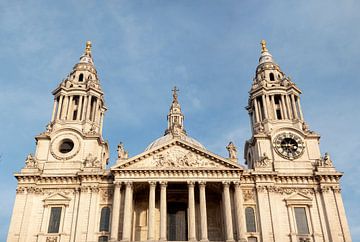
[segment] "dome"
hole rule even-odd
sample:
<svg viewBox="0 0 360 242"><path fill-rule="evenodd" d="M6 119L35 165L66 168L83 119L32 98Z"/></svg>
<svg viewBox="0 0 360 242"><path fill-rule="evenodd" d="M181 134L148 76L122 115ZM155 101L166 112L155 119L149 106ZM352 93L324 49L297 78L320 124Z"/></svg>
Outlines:
<svg viewBox="0 0 360 242"><path fill-rule="evenodd" d="M159 147L174 138L172 134L170 133L157 139L152 142L145 150L146 151L150 150L156 147ZM206 149L201 143L194 139L188 136L181 134L183 135L177 136L179 139L184 141L190 144L202 149Z"/></svg>

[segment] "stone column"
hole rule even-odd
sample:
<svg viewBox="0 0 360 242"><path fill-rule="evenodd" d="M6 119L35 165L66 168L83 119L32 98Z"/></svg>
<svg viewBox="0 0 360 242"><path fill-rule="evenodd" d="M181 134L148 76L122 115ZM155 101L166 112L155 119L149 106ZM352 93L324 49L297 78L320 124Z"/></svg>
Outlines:
<svg viewBox="0 0 360 242"><path fill-rule="evenodd" d="M111 241L118 241L118 234L119 222L120 212L121 192L121 182L115 181L114 182L114 187L113 206L111 222Z"/></svg>
<svg viewBox="0 0 360 242"><path fill-rule="evenodd" d="M90 94L87 98L87 102L86 115L86 119L89 120L91 115L90 113L91 109L91 105L92 97Z"/></svg>
<svg viewBox="0 0 360 242"><path fill-rule="evenodd" d="M243 194L240 186L240 182L238 181L237 181L235 183L234 181L235 189L234 197L235 201L235 211L237 226L237 236L238 236L237 240L242 242L245 241L246 241L246 235L245 237L246 229L246 223L244 214L243 199Z"/></svg>
<svg viewBox="0 0 360 242"><path fill-rule="evenodd" d="M167 192L166 190L167 186L167 182L165 181L161 181L163 182L160 182L161 187L160 208L160 241L166 241L167 239L167 198Z"/></svg>
<svg viewBox="0 0 360 242"><path fill-rule="evenodd" d="M287 109L289 113L288 112L288 117L289 119L293 119L294 117L293 113L290 99L288 95L286 95L285 98L287 106Z"/></svg>
<svg viewBox="0 0 360 242"><path fill-rule="evenodd" d="M189 221L189 236L188 240L191 241L195 241L196 239L196 232L195 213L195 207L194 190L195 182L193 181L188 181L188 195L189 217L188 221Z"/></svg>
<svg viewBox="0 0 360 242"><path fill-rule="evenodd" d="M200 191L200 210L201 228L201 241L208 241L208 233L207 218L206 199L206 183L205 181L201 181L200 183L199 181Z"/></svg>
<svg viewBox="0 0 360 242"><path fill-rule="evenodd" d="M297 100L297 106L299 110L300 118L302 120L304 120L301 106L300 101L300 97L298 97Z"/></svg>
<svg viewBox="0 0 360 242"><path fill-rule="evenodd" d="M267 104L267 100L265 95L262 95L262 99L264 111L265 119L266 119L270 118L268 116Z"/></svg>
<svg viewBox="0 0 360 242"><path fill-rule="evenodd" d="M287 119L288 119L288 115L286 106L285 101L284 95L281 95L281 99L282 109L284 110L283 113L284 117L282 118Z"/></svg>
<svg viewBox="0 0 360 242"><path fill-rule="evenodd" d="M82 120L86 120L86 115L85 117L86 113L88 104L87 105L88 97L89 96L84 96L83 101L82 115L81 116Z"/></svg>
<svg viewBox="0 0 360 242"><path fill-rule="evenodd" d="M133 186L132 182L129 181L124 184L126 184L125 197L124 213L123 232L122 241L130 241L131 237L132 220L133 212L132 204L133 202Z"/></svg>
<svg viewBox="0 0 360 242"><path fill-rule="evenodd" d="M100 98L98 97L96 101L94 114L93 119L93 121L97 123L98 125L99 121L99 115L98 115L100 111L100 106L99 108L100 104Z"/></svg>
<svg viewBox="0 0 360 242"><path fill-rule="evenodd" d="M56 110L57 106L57 98L54 98L54 102L52 114L51 121L52 123L54 121L55 117Z"/></svg>
<svg viewBox="0 0 360 242"><path fill-rule="evenodd" d="M147 236L148 241L154 241L155 239L155 229L154 231L155 225L155 196L156 182L154 181L149 181L149 201L148 220L148 238Z"/></svg>
<svg viewBox="0 0 360 242"><path fill-rule="evenodd" d="M80 120L81 118L81 114L82 104L84 96L79 96L79 101L77 109L77 115L76 120Z"/></svg>
<svg viewBox="0 0 360 242"><path fill-rule="evenodd" d="M60 96L58 108L57 106L57 119L60 119L61 117L62 105L64 96Z"/></svg>
<svg viewBox="0 0 360 242"><path fill-rule="evenodd" d="M231 207L230 194L229 190L230 182L225 182L227 181L223 182L223 200L225 215L226 234L226 240L227 242L234 241L233 234L233 227L232 220Z"/></svg>
<svg viewBox="0 0 360 242"><path fill-rule="evenodd" d="M71 120L72 116L73 104L73 96L70 96L69 99L67 113L66 118L67 120Z"/></svg>
<svg viewBox="0 0 360 242"><path fill-rule="evenodd" d="M273 110L274 120L277 120L276 108L275 101L275 95L272 95L271 101L272 103Z"/></svg>
<svg viewBox="0 0 360 242"><path fill-rule="evenodd" d="M258 108L258 104L256 98L254 98L254 102L255 112L255 121L256 123L260 122L260 116Z"/></svg>
<svg viewBox="0 0 360 242"><path fill-rule="evenodd" d="M61 119L66 120L67 111L68 107L68 104L69 96L64 96L63 99L62 106L61 115Z"/></svg>
<svg viewBox="0 0 360 242"><path fill-rule="evenodd" d="M293 114L295 119L298 119L298 114L296 105L295 101L294 94L291 94L291 98L293 110L292 108L293 112Z"/></svg>

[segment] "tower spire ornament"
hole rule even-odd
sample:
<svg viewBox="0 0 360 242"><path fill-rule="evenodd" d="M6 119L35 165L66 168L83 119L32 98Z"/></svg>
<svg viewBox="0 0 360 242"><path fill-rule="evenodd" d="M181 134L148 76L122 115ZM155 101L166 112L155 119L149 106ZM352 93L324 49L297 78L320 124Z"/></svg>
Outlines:
<svg viewBox="0 0 360 242"><path fill-rule="evenodd" d="M85 54L91 56L91 49L92 45L91 41L87 41L86 43Z"/></svg>
<svg viewBox="0 0 360 242"><path fill-rule="evenodd" d="M168 127L165 132L165 134L171 133L172 135L176 136L182 134L186 134L183 123L184 117L184 115L182 114L180 105L178 101L178 96L177 92L180 90L175 86L172 90L173 94L173 99L168 116L167 115L168 123Z"/></svg>
<svg viewBox="0 0 360 242"><path fill-rule="evenodd" d="M266 41L265 40L261 40L261 42L260 42L262 50L261 53L268 52L268 50L266 46Z"/></svg>
<svg viewBox="0 0 360 242"><path fill-rule="evenodd" d="M173 89L172 88L173 96L173 102L177 102L176 103L178 102L178 97L177 93L179 90L175 85Z"/></svg>

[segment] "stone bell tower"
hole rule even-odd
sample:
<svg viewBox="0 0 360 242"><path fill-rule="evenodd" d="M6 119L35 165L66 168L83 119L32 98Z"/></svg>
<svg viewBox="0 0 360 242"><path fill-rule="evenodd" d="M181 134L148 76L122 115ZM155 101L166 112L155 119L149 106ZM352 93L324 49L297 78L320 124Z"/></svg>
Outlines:
<svg viewBox="0 0 360 242"><path fill-rule="evenodd" d="M300 97L301 91L289 77L284 74L269 52L266 46L264 39L261 43L261 54L249 95L249 99L247 109L250 115L252 131L252 138L246 142L244 155L249 168L263 170L284 172L288 171L307 172L312 172L314 165L320 158L319 140L320 136L310 130L304 120L302 109L300 103Z"/></svg>
<svg viewBox="0 0 360 242"><path fill-rule="evenodd" d="M45 131L36 137L37 144L35 156L31 157L36 163L38 168L44 173L75 173L79 171L91 169L100 170L105 169L109 155L108 144L102 139L102 127L104 116L106 109L103 94L98 76L94 64L91 52L91 42L87 41L84 54L81 56L79 62L74 65L73 69L69 74L52 93L54 96L54 104L52 114L51 121L47 126Z"/></svg>

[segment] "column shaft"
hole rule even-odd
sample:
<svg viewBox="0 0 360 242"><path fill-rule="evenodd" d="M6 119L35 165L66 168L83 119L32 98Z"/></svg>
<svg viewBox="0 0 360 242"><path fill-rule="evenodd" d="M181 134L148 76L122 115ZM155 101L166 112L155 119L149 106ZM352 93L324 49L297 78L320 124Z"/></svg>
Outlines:
<svg viewBox="0 0 360 242"><path fill-rule="evenodd" d="M283 119L288 119L287 109L286 107L284 95L281 95L281 101L283 112Z"/></svg>
<svg viewBox="0 0 360 242"><path fill-rule="evenodd" d="M233 228L231 210L231 205L229 187L229 182L223 182L223 200L225 215L226 234L226 241L234 241L233 234Z"/></svg>
<svg viewBox="0 0 360 242"><path fill-rule="evenodd" d="M246 223L244 213L243 200L243 196L242 191L240 186L240 182L235 182L235 192L234 196L235 200L235 211L237 226L237 231L238 241L246 241L246 235L245 237L246 230L246 226L245 228Z"/></svg>
<svg viewBox="0 0 360 242"><path fill-rule="evenodd" d="M295 120L296 119L298 119L298 114L296 105L295 101L294 94L291 95L292 107L294 108L292 108Z"/></svg>
<svg viewBox="0 0 360 242"><path fill-rule="evenodd" d="M161 194L160 200L161 198L160 205L160 241L164 241L167 240L167 199L167 193L166 189L167 185L167 182L161 182Z"/></svg>
<svg viewBox="0 0 360 242"><path fill-rule="evenodd" d="M132 182L128 182L126 183L125 198L124 213L123 232L122 240L125 241L130 241L131 237L132 219L132 213L133 215L132 207L133 197Z"/></svg>
<svg viewBox="0 0 360 242"><path fill-rule="evenodd" d="M111 240L118 241L118 233L119 223L120 211L121 193L121 183L119 182L114 182L114 187L113 206L112 216L111 225Z"/></svg>
<svg viewBox="0 0 360 242"><path fill-rule="evenodd" d="M301 106L300 102L300 98L299 96L297 100L297 104L299 111L301 121L302 120L304 120Z"/></svg>
<svg viewBox="0 0 360 242"><path fill-rule="evenodd" d="M188 184L188 197L189 215L189 220L188 218L189 224L189 241L193 241L196 240L196 233L195 214L195 208L194 189L194 183L193 181L189 181Z"/></svg>
<svg viewBox="0 0 360 242"><path fill-rule="evenodd" d="M205 182L201 182L199 183L200 187L200 209L201 227L201 241L208 241L208 234L207 219L206 200L206 184Z"/></svg>
<svg viewBox="0 0 360 242"><path fill-rule="evenodd" d="M80 120L81 118L82 104L84 96L79 96L79 100L77 110L77 115L76 120Z"/></svg>
<svg viewBox="0 0 360 242"><path fill-rule="evenodd" d="M149 183L149 203L148 222L148 240L151 241L155 239L155 229L154 231L155 225L155 196L156 182L152 181L150 182Z"/></svg>
<svg viewBox="0 0 360 242"><path fill-rule="evenodd" d="M268 116L267 104L267 100L265 95L263 95L262 98L263 105L265 118L266 119L270 118Z"/></svg>
<svg viewBox="0 0 360 242"><path fill-rule="evenodd" d="M274 118L275 121L277 118L276 109L275 100L275 96L274 94L271 98L273 110Z"/></svg>
<svg viewBox="0 0 360 242"><path fill-rule="evenodd" d="M91 109L92 96L90 94L87 99L87 107L86 116L86 120L89 120L91 115L90 113Z"/></svg>
<svg viewBox="0 0 360 242"><path fill-rule="evenodd" d="M256 98L254 100L255 114L255 121L257 124L260 120L260 116L259 113L258 106Z"/></svg>
<svg viewBox="0 0 360 242"><path fill-rule="evenodd" d="M57 98L55 98L54 101L53 110L51 120L51 122L53 122L55 118L55 116L57 105Z"/></svg>
<svg viewBox="0 0 360 242"><path fill-rule="evenodd" d="M57 119L60 119L61 118L62 106L63 100L63 96L60 96L58 108L57 106Z"/></svg>
<svg viewBox="0 0 360 242"><path fill-rule="evenodd" d="M73 106L72 101L73 103L73 96L70 96L69 99L68 103L67 107L68 106L66 119L69 120L73 119L72 118L72 114Z"/></svg>

